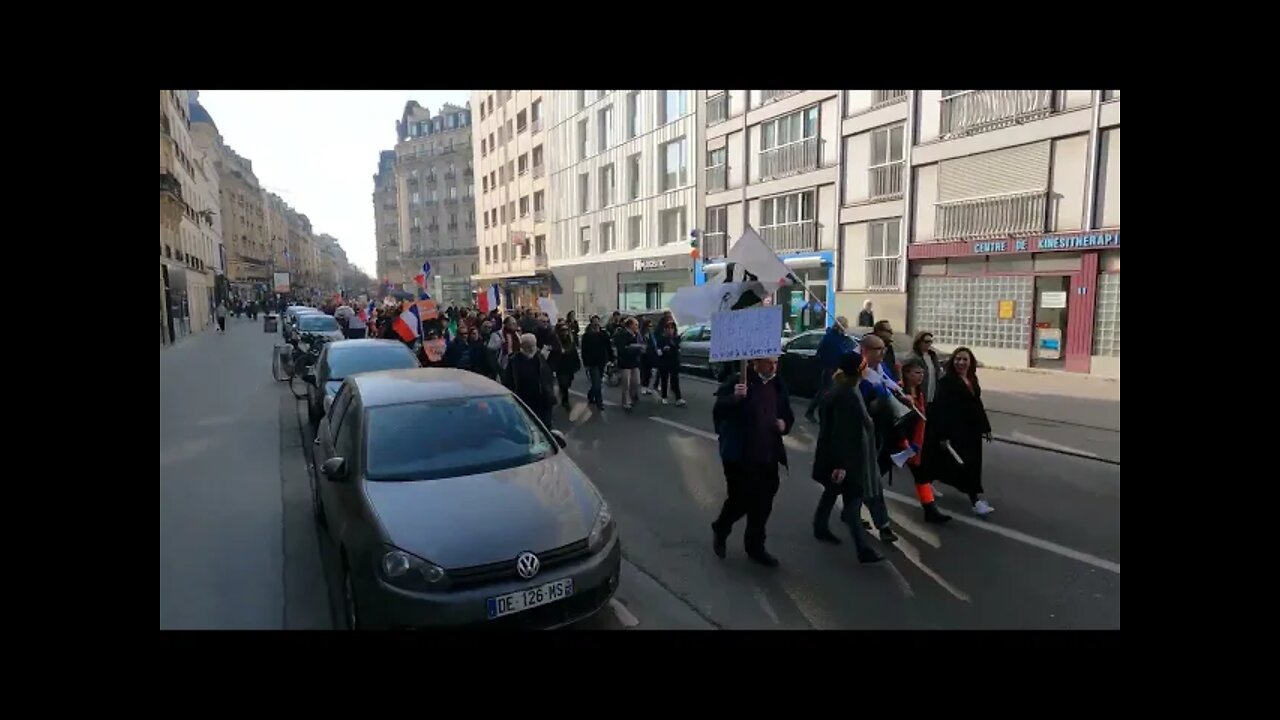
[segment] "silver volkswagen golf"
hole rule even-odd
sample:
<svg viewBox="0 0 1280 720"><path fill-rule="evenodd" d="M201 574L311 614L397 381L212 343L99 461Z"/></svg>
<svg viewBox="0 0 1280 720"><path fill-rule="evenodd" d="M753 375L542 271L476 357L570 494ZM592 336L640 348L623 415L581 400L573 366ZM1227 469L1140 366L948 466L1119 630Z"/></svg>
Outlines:
<svg viewBox="0 0 1280 720"><path fill-rule="evenodd" d="M474 373L450 369L410 369L358 374L345 379L316 435L312 476L314 512L336 546L342 578L343 615L349 628L460 626L554 628L588 618L609 601L619 582L621 550L615 524L600 493L564 451L564 435L547 429L506 387Z"/></svg>

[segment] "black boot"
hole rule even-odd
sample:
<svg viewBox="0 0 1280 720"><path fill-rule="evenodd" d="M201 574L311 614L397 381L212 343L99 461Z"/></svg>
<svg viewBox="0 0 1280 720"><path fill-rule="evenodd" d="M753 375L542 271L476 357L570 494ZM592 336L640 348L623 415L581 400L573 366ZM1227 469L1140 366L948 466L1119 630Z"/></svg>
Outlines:
<svg viewBox="0 0 1280 720"><path fill-rule="evenodd" d="M779 560L762 547L747 550L748 557L753 561L767 567L777 567L779 564Z"/></svg>
<svg viewBox="0 0 1280 720"><path fill-rule="evenodd" d="M935 524L944 524L952 520L951 516L944 514L937 508L936 503L930 503L923 506L925 522Z"/></svg>
<svg viewBox="0 0 1280 720"><path fill-rule="evenodd" d="M836 545L841 544L841 540L836 536L827 528L820 528L814 527L814 537L820 541Z"/></svg>
<svg viewBox="0 0 1280 720"><path fill-rule="evenodd" d="M896 543L900 538L895 534L890 526L886 526L878 531L880 538L883 542L890 543Z"/></svg>
<svg viewBox="0 0 1280 720"><path fill-rule="evenodd" d="M725 559L727 550L726 545L727 535L721 533L713 523L712 527L713 531L713 550L718 558Z"/></svg>
<svg viewBox="0 0 1280 720"><path fill-rule="evenodd" d="M877 563L885 560L884 556L874 549L869 547L859 549L857 556L860 563L867 564Z"/></svg>

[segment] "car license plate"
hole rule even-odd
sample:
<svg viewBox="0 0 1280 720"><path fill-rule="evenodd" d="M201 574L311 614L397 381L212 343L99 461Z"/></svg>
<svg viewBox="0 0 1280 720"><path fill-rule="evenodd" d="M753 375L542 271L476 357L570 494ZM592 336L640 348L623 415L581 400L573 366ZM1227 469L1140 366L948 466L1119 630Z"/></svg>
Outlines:
<svg viewBox="0 0 1280 720"><path fill-rule="evenodd" d="M516 613L563 599L573 595L573 578L565 578L534 587L500 596L487 599L488 618L493 619Z"/></svg>

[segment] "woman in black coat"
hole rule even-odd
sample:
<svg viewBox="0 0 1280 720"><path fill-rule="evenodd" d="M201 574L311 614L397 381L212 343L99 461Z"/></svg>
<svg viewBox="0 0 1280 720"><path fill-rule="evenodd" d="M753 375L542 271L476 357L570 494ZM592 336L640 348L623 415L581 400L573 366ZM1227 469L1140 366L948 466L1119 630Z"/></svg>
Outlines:
<svg viewBox="0 0 1280 720"><path fill-rule="evenodd" d="M558 381L560 404L567 413L570 409L569 396L569 390L573 383L574 377L581 367L581 363L573 331L566 323L561 323L556 330L556 347L549 358Z"/></svg>
<svg viewBox="0 0 1280 720"><path fill-rule="evenodd" d="M849 528L860 563L875 563L885 558L871 546L869 535L860 518L862 504L884 503L877 458L878 452L875 425L858 388L860 359L852 353L844 356L840 367L833 376L833 383L819 404L819 433L815 450L812 478L823 486L824 492L815 511L813 526L815 537L826 542L835 543L840 542L827 526L828 518L838 496L843 496L844 504L841 518Z"/></svg>
<svg viewBox="0 0 1280 720"><path fill-rule="evenodd" d="M981 390L976 371L976 359L968 348L960 347L953 352L947 362L944 376L939 380L937 393L928 415L925 457L939 480L967 494L978 517L987 515L995 510L982 496L983 441L992 442L991 428L981 397Z"/></svg>

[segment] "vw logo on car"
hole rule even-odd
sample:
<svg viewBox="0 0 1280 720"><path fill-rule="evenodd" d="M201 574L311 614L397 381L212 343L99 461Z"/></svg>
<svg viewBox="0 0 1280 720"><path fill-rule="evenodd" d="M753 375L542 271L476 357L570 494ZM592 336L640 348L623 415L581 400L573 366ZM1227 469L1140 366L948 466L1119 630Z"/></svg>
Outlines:
<svg viewBox="0 0 1280 720"><path fill-rule="evenodd" d="M517 559L517 570L521 578L526 579L531 579L539 572L540 566L540 561L537 556L530 552L522 552Z"/></svg>

